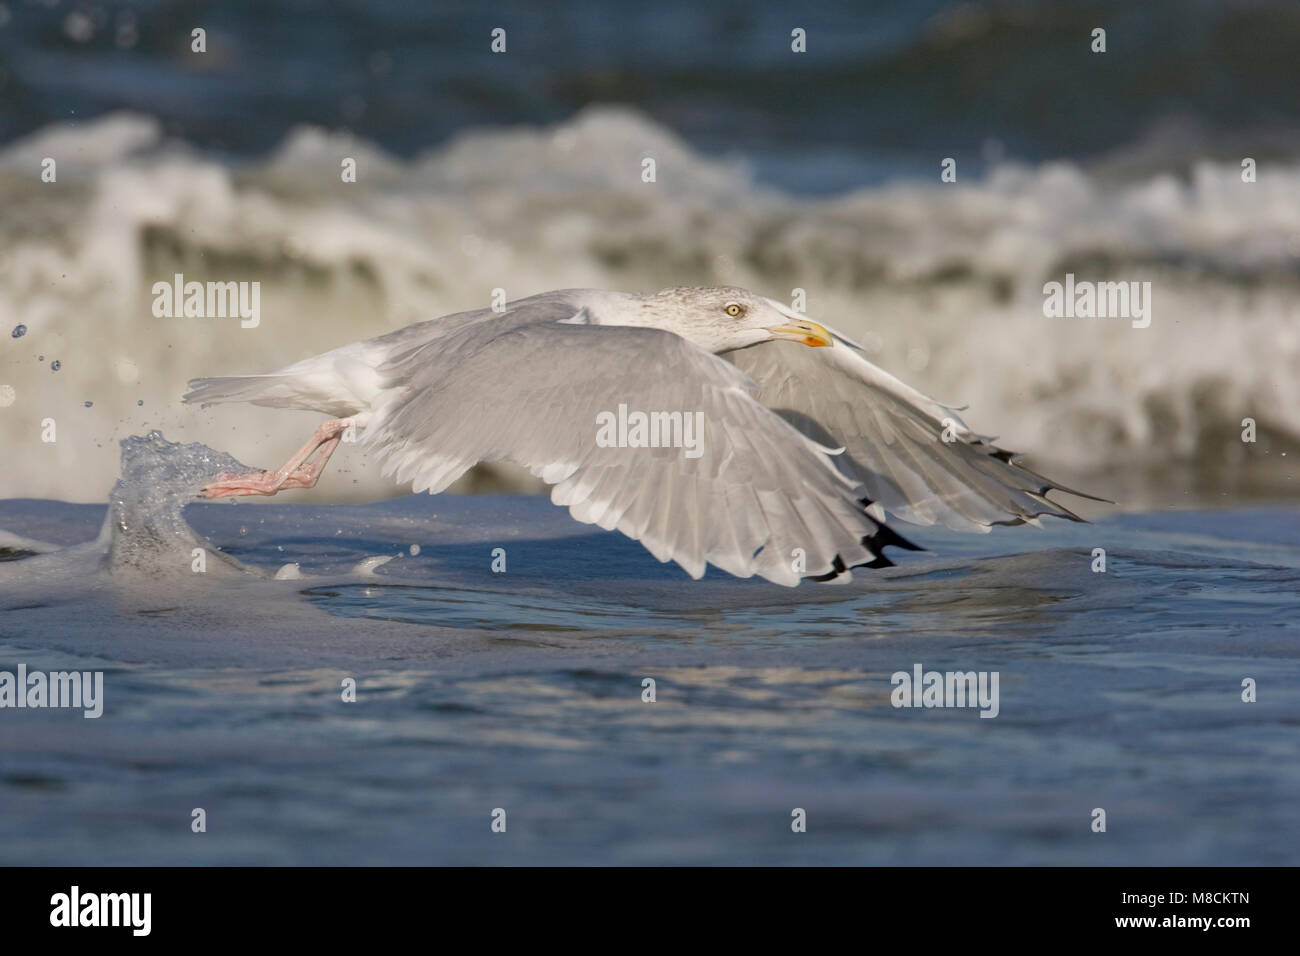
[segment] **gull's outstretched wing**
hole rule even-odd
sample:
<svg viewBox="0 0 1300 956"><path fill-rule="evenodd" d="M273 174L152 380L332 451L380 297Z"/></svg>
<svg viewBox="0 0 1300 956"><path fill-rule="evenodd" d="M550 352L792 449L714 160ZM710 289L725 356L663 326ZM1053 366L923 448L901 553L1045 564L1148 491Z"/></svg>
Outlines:
<svg viewBox="0 0 1300 956"><path fill-rule="evenodd" d="M752 397L753 383L732 365L671 333L655 329L560 323L552 316L532 322L526 309L501 321L478 323L403 354L378 369L388 398L377 407L363 439L377 448L388 472L419 490L440 491L478 461L508 460L523 465L552 486L552 502L569 507L574 518L637 538L659 561L673 560L698 579L709 562L741 578L757 574L785 586L861 564L888 565L879 552L886 545L910 546L866 513L860 489L838 472L829 455ZM602 447L598 440L600 413L617 416L621 404L631 413L683 413L702 413L695 447ZM668 438L684 445L689 435L670 431Z"/></svg>
<svg viewBox="0 0 1300 956"><path fill-rule="evenodd" d="M923 525L939 524L953 529L987 531L993 524L1018 524L1042 514L1082 520L1044 495L1054 489L1092 498L1055 483L1015 463L1014 454L995 447L990 439L971 433L954 410L927 397L869 362L858 350L841 340L831 349L808 349L793 343L773 342L726 353L725 357L760 384L759 400L818 442L846 450L836 461L844 472L862 483L869 497L895 516Z"/></svg>

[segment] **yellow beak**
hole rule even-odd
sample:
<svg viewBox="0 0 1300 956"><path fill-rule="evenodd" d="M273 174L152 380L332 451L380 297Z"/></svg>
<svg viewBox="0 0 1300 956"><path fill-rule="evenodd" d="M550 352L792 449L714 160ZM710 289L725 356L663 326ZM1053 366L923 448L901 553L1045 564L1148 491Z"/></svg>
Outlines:
<svg viewBox="0 0 1300 956"><path fill-rule="evenodd" d="M833 347L833 337L827 329L815 322L799 319L784 325L766 328L774 339L780 339L797 341L809 347Z"/></svg>

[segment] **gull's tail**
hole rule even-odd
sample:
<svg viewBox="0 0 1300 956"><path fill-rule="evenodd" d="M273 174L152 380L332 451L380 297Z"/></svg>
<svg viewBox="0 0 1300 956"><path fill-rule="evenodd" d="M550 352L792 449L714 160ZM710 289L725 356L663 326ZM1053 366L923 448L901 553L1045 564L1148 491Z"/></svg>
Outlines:
<svg viewBox="0 0 1300 956"><path fill-rule="evenodd" d="M182 397L185 403L205 405L234 402L244 402L275 407L293 407L284 402L296 393L291 376L274 374L196 378L187 383L190 390Z"/></svg>
<svg viewBox="0 0 1300 956"><path fill-rule="evenodd" d="M315 356L268 374L202 378L193 379L188 384L190 390L183 397L184 402L206 405L235 402L241 402L270 407L316 411L335 417L354 416L368 409L382 391L375 368L377 354L368 342L361 342Z"/></svg>

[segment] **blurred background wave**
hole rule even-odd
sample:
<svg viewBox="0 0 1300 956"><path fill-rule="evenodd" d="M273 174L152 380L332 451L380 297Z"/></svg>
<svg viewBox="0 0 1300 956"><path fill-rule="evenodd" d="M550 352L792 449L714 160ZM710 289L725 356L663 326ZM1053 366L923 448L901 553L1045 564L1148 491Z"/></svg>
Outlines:
<svg viewBox="0 0 1300 956"><path fill-rule="evenodd" d="M172 439L202 440L253 464L274 465L306 437L316 416L260 409L179 406L188 377L264 371L396 326L486 304L497 286L513 298L571 285L647 291L670 285L735 283L784 300L804 288L809 314L859 337L875 361L946 402L971 405L966 420L1057 477L1135 506L1292 497L1300 420L1300 6L1290 2L1058 3L576 3L553 9L519 4L87 2L0 4L0 495L102 501L118 470L117 439L159 427ZM1146 330L1119 319L1045 319L1041 286L1069 272L1081 279L1153 282L1154 320ZM237 319L153 317L151 286L180 272L190 281L261 281L261 326L242 330ZM401 493L353 448L313 494L320 501ZM514 473L478 471L462 488L519 487ZM958 183L939 183L942 158L957 160ZM792 28L807 30L808 53L790 53ZM1091 53L1089 32L1106 28L1108 53ZM1240 442L1244 417L1258 421L1259 443ZM190 52L192 28L207 30L207 53ZM507 53L489 52L494 27L507 30ZM357 183L341 182L342 158L357 160ZM1258 182L1242 183L1242 158L1258 162ZM43 158L57 160L57 183L40 181ZM644 157L657 160L657 183L641 182ZM40 441L44 419L56 420L58 442Z"/></svg>

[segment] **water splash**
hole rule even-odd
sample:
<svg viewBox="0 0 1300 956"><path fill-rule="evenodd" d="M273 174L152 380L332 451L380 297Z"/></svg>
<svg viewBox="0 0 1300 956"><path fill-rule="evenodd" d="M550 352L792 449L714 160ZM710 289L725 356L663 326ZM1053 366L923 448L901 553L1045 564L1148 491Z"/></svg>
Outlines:
<svg viewBox="0 0 1300 956"><path fill-rule="evenodd" d="M113 572L192 575L196 549L202 549L207 573L245 572L242 564L214 549L194 532L182 515L184 506L194 501L199 490L218 473L253 471L231 456L198 443L181 444L168 441L156 429L145 436L132 436L122 440L121 475L109 496L109 509L99 541L107 546L107 566Z"/></svg>

